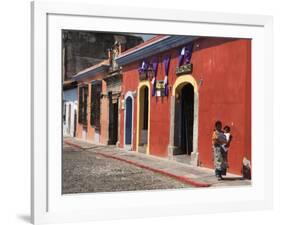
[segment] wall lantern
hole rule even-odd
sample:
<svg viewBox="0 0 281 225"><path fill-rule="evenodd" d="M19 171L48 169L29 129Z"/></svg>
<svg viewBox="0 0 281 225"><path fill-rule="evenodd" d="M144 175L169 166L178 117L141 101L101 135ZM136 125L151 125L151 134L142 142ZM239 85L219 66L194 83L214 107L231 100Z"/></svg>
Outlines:
<svg viewBox="0 0 281 225"><path fill-rule="evenodd" d="M153 69L151 65L150 65L147 70L147 78L148 80L152 80L154 78L155 74Z"/></svg>
<svg viewBox="0 0 281 225"><path fill-rule="evenodd" d="M151 65L149 65L147 69L143 70L141 70L143 69L139 70L139 79L142 80L152 80L155 75L154 71Z"/></svg>
<svg viewBox="0 0 281 225"><path fill-rule="evenodd" d="M200 87L201 86L203 85L203 79L201 78L198 83Z"/></svg>

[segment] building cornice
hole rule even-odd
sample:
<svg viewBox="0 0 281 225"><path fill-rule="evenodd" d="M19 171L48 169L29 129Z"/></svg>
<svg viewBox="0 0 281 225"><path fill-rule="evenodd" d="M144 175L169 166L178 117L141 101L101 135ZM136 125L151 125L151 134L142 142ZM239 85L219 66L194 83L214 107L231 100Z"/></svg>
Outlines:
<svg viewBox="0 0 281 225"><path fill-rule="evenodd" d="M154 55L168 50L174 48L178 47L191 42L199 38L195 36L167 36L166 38L162 39L160 39L152 43L150 43L132 51L127 53L127 54L122 55L122 54L118 57L116 59L117 64L121 66L128 64L132 62L140 60Z"/></svg>

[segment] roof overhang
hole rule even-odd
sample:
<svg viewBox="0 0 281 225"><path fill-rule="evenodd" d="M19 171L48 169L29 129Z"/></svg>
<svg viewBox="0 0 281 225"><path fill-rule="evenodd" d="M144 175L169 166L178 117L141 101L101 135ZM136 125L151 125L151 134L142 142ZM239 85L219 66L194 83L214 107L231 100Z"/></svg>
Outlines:
<svg viewBox="0 0 281 225"><path fill-rule="evenodd" d="M116 59L117 64L121 66L124 65L128 64L132 62L140 60L154 55L168 50L174 48L178 47L191 42L199 38L195 36L166 36L165 38L157 40L158 41L153 42L127 53L128 54L121 55L117 58Z"/></svg>
<svg viewBox="0 0 281 225"><path fill-rule="evenodd" d="M72 79L76 81L80 81L84 79L86 79L90 77L92 77L98 74L98 73L107 72L109 67L109 65L105 64L98 66L92 69L87 69L84 71L79 72L77 75L73 76L73 78Z"/></svg>

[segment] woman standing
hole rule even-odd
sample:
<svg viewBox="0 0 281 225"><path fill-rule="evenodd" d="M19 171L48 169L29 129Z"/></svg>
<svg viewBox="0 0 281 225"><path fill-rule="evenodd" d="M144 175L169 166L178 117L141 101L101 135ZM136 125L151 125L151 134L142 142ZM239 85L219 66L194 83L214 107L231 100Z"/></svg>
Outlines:
<svg viewBox="0 0 281 225"><path fill-rule="evenodd" d="M219 181L223 179L222 176L224 173L226 169L226 164L223 156L223 152L222 145L227 143L226 137L225 136L222 130L222 125L221 121L216 121L215 126L215 128L212 137L212 144L214 156L214 162L215 174Z"/></svg>

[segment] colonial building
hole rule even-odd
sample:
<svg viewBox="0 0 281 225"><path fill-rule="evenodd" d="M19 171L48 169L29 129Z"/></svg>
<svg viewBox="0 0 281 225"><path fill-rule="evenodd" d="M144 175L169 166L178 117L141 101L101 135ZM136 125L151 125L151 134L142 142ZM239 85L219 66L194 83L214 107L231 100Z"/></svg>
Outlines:
<svg viewBox="0 0 281 225"><path fill-rule="evenodd" d="M125 109L121 111L120 134L120 147L132 149L136 151L177 160L199 166L213 168L213 157L211 140L215 122L220 119L223 124L230 126L233 137L228 157L229 161L229 171L237 174L241 174L242 162L244 158L251 160L251 41L246 39L216 38L205 38L182 36L167 36L159 35L142 44L119 55L116 61L122 68L122 93Z"/></svg>
<svg viewBox="0 0 281 225"><path fill-rule="evenodd" d="M225 125L230 126L233 138L228 155L229 171L240 175L243 159L251 160L251 41L247 39L219 38L184 36L174 36L159 35L124 52L120 44L116 43L109 56L109 60L104 61L77 74L74 79L78 82L79 102L79 121L77 127L77 137L103 144L117 144L120 148L167 158L198 166L213 168L212 135L215 121L220 120Z"/></svg>
<svg viewBox="0 0 281 225"><path fill-rule="evenodd" d="M120 86L120 82L115 85L116 75L116 65L111 64L112 56L108 55L108 50L117 43L122 43L122 51L135 46L143 42L143 38L132 35L117 35L105 33L82 31L62 30L62 65L63 95L63 135L66 136L82 136L86 139L94 140L95 142L100 143L101 125L107 122L108 118L102 123L99 120L101 117L89 110L89 114L86 108L87 104L80 104L80 113L78 118L77 107L78 98L77 87L77 83L72 77L79 72L80 77L79 80L86 77L91 84L89 87L84 82L80 82L79 87L80 98L88 101L95 106L98 113L100 109L96 107L96 104L99 106L99 100L91 101L90 99L94 97L87 94L91 92L91 88L94 87L94 96L99 95L104 82L100 81L91 82L92 80L87 77L92 72L88 69L91 65L93 70L96 65L103 65L101 72L105 67L109 68L112 76L108 76L107 80L109 91L109 95L113 95L108 99L111 103L109 109L115 111L109 115L115 115L116 101L116 95L118 95L116 86ZM112 132L110 132L109 143L116 143L117 141L118 134L114 132L117 128L116 127L115 118L110 117L110 125ZM81 71L83 71L88 74L85 77ZM104 79L98 76L94 79ZM102 99L101 102L105 105L104 101L107 101ZM88 123L87 119L89 119L89 128ZM113 55L117 53L112 52ZM77 126L77 120L79 121ZM103 144L104 140L101 140Z"/></svg>
<svg viewBox="0 0 281 225"><path fill-rule="evenodd" d="M120 110L121 100L120 102L122 77L120 73L120 68L116 63L115 59L121 52L125 50L125 46L122 42L116 41L112 47L108 52L108 60L105 60L100 63L80 72L72 78L78 82L79 108L79 112L77 130L77 136L85 140L91 141L95 143L110 145L119 145L120 129Z"/></svg>

